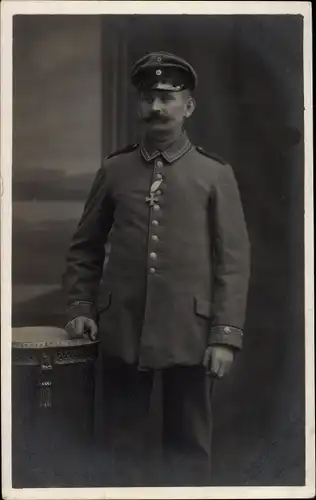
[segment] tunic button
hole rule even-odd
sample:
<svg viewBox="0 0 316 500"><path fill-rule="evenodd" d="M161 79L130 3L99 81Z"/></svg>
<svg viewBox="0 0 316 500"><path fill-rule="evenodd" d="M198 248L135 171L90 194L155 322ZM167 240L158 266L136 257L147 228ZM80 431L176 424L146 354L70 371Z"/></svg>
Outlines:
<svg viewBox="0 0 316 500"><path fill-rule="evenodd" d="M150 253L150 255L151 259L156 260L157 260L157 254L154 252Z"/></svg>
<svg viewBox="0 0 316 500"><path fill-rule="evenodd" d="M160 180L163 178L162 174L158 173L156 176L157 179Z"/></svg>
<svg viewBox="0 0 316 500"><path fill-rule="evenodd" d="M152 223L153 226L157 227L159 225L159 221L155 220L153 220Z"/></svg>
<svg viewBox="0 0 316 500"><path fill-rule="evenodd" d="M153 207L153 208L155 211L159 211L160 210L160 206L157 204L156 203Z"/></svg>
<svg viewBox="0 0 316 500"><path fill-rule="evenodd" d="M152 267L149 269L150 273L151 274L155 274L156 270L156 269Z"/></svg>
<svg viewBox="0 0 316 500"><path fill-rule="evenodd" d="M156 235L152 235L152 240L156 242L159 240L158 236Z"/></svg>
<svg viewBox="0 0 316 500"><path fill-rule="evenodd" d="M159 160L157 162L157 167L159 168L163 167L163 162Z"/></svg>

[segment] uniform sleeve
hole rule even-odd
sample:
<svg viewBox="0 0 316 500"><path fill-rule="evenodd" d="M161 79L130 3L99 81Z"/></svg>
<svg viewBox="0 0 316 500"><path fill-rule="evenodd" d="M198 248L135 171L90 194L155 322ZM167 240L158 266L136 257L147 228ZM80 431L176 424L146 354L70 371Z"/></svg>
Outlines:
<svg viewBox="0 0 316 500"><path fill-rule="evenodd" d="M98 171L96 175L86 202L83 213L71 242L66 259L66 268L63 278L63 283L66 294L68 319L69 321L78 316L86 316L95 319L96 315L94 304L95 295L101 278L105 256L105 244L113 222L114 207L108 184L106 170L103 165Z"/></svg>
<svg viewBox="0 0 316 500"><path fill-rule="evenodd" d="M211 213L212 220L214 260L213 311L211 328L209 340L210 345L219 344L225 344L240 349L242 345L243 328L245 320L249 278L250 274L250 244L238 187L231 165L220 165L217 180L214 184Z"/></svg>

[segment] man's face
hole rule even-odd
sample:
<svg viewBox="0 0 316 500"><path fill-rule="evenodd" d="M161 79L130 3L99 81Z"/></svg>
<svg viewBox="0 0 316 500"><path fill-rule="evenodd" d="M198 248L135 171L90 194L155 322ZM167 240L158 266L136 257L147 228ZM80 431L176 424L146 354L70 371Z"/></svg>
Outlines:
<svg viewBox="0 0 316 500"><path fill-rule="evenodd" d="M182 126L184 119L190 116L194 109L194 100L186 90L178 92L163 90L144 90L139 93L138 109L139 115L148 130L160 132L176 129Z"/></svg>

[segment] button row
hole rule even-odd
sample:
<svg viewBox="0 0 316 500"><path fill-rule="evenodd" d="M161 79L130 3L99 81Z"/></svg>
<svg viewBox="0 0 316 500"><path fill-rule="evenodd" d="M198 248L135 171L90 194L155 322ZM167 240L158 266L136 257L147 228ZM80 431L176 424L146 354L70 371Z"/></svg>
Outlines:
<svg viewBox="0 0 316 500"><path fill-rule="evenodd" d="M158 257L156 252L151 252L149 255L151 259L152 260L156 262ZM155 212L159 212L161 207L157 202L153 205L153 209ZM159 241L159 237L155 234L154 233L151 237L152 242L157 242ZM152 222L152 226L157 227L160 225L159 221L153 218ZM149 272L152 276L153 275L157 272L155 267L151 267L149 268ZM159 159L156 163L156 167L158 168L162 168L163 166L163 162ZM161 180L163 179L163 175L161 173L157 173L156 176L156 180ZM158 190L155 194L159 196L162 194L162 190Z"/></svg>

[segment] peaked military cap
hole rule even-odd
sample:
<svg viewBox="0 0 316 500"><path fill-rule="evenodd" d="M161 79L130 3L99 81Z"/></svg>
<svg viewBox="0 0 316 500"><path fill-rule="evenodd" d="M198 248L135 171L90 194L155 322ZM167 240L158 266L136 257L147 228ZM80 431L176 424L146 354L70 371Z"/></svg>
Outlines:
<svg viewBox="0 0 316 500"><path fill-rule="evenodd" d="M145 55L135 63L132 69L131 76L132 84L139 89L151 89L175 91L180 91L186 89L194 90L197 84L197 74L191 65L182 58L167 52L153 52Z"/></svg>

